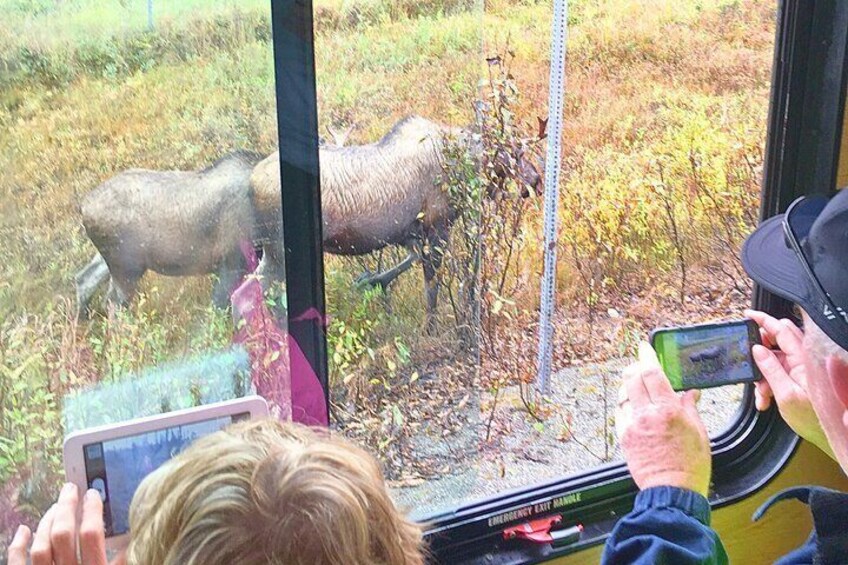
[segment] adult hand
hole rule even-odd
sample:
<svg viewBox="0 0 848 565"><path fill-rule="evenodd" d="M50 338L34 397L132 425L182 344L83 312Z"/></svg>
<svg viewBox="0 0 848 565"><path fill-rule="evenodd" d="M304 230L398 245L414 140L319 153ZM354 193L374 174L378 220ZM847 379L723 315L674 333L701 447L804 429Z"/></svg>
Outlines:
<svg viewBox="0 0 848 565"><path fill-rule="evenodd" d="M82 518L78 520L79 493L75 484L67 483L63 487L58 500L45 514L40 521L29 553L32 565L107 565L105 545L105 531L103 519L103 506L99 493L95 490L88 490L82 503ZM8 549L8 565L27 565L27 548L33 536L29 528L22 525L18 529L14 538ZM77 545L79 545L81 561L77 557Z"/></svg>
<svg viewBox="0 0 848 565"><path fill-rule="evenodd" d="M711 454L708 435L696 409L698 391L689 391L680 397L676 394L662 370L653 349L648 343L642 342L639 347L639 361L625 369L623 383L619 393L619 403L616 415L616 431L630 472L640 489L662 486L685 488L707 496L711 473Z"/></svg>
<svg viewBox="0 0 848 565"><path fill-rule="evenodd" d="M753 345L752 355L764 378L755 383L755 402L758 410L763 411L770 407L772 399L776 401L780 414L790 427L800 436L817 446L830 456L834 456L814 410L807 391L807 371L804 362L804 332L788 319L779 320L765 313L753 310L746 310L744 314L759 325L763 345Z"/></svg>

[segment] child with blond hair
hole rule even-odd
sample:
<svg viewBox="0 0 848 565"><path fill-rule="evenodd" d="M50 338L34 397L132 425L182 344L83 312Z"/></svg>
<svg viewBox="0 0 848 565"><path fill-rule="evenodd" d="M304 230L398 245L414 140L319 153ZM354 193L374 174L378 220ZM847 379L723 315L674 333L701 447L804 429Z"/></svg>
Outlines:
<svg viewBox="0 0 848 565"><path fill-rule="evenodd" d="M377 462L367 452L343 440L304 426L267 419L239 423L200 439L144 479L133 498L130 510L130 542L117 561L133 564L213 565L218 564L393 564L420 565L424 563L421 528L399 513L390 497ZM30 552L32 565L78 563L76 551L77 540L84 565L106 564L102 504L96 490L85 493L81 523L77 521L78 493L74 485L65 485L57 503L47 512L39 525ZM22 525L9 548L9 565L25 565L31 532Z"/></svg>

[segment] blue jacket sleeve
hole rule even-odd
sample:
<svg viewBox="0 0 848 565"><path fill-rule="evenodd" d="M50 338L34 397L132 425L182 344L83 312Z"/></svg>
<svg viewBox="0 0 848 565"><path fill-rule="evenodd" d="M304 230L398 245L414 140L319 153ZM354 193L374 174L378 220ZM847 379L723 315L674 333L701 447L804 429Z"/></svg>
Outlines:
<svg viewBox="0 0 848 565"><path fill-rule="evenodd" d="M625 564L699 564L722 565L729 563L727 554L716 532L710 528L710 509L708 501L701 495L685 489L670 487L655 487L643 491L638 494L631 512L619 520L606 544L602 559L604 565Z"/></svg>

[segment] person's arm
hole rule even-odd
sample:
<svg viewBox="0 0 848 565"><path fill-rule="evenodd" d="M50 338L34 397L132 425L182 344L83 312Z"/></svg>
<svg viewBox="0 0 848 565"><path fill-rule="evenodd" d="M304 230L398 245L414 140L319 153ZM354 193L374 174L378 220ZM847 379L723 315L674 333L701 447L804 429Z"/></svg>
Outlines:
<svg viewBox="0 0 848 565"><path fill-rule="evenodd" d="M727 564L727 555L717 535L710 527L710 508L706 498L711 474L711 454L707 432L697 412L698 391L690 391L679 397L672 389L650 345L642 343L639 350L640 361L625 369L616 417L616 431L631 475L641 491L636 499L633 510L618 522L607 542L602 560L604 564L631 563Z"/></svg>
<svg viewBox="0 0 848 565"><path fill-rule="evenodd" d="M673 487L653 487L640 492L635 501L633 510L618 522L606 544L602 562L606 564L656 563L681 564L723 564L729 562L724 548L715 531L710 528L710 509L708 501L702 495L690 490Z"/></svg>

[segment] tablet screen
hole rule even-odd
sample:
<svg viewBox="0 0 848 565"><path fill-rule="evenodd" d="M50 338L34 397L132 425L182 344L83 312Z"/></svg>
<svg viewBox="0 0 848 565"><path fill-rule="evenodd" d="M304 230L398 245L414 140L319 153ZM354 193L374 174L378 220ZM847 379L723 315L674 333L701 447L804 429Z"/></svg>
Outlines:
<svg viewBox="0 0 848 565"><path fill-rule="evenodd" d="M164 428L153 431L85 445L83 451L86 476L88 487L99 491L104 502L104 518L107 537L125 534L129 530L128 517L129 505L138 486L145 477L198 438L219 430L233 422L250 418L250 413L243 413Z"/></svg>

